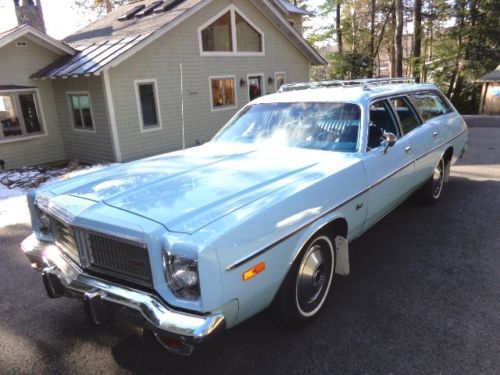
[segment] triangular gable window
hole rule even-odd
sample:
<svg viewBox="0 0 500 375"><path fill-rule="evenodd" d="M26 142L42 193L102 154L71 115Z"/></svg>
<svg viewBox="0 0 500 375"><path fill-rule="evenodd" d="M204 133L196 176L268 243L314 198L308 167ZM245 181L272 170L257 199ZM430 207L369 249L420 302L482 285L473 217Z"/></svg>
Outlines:
<svg viewBox="0 0 500 375"><path fill-rule="evenodd" d="M264 41L263 34L249 19L242 15L240 11L233 5L231 5L209 21L204 25L199 28L200 38L200 49L202 54L209 55L242 54L264 54Z"/></svg>

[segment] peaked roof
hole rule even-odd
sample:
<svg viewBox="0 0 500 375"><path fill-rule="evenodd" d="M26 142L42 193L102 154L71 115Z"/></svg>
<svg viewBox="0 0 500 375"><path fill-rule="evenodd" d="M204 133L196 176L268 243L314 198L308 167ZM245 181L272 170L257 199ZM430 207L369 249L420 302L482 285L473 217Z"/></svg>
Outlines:
<svg viewBox="0 0 500 375"><path fill-rule="evenodd" d="M500 65L498 65L496 69L493 71L488 73L481 77L478 81L481 82L496 82L500 81Z"/></svg>
<svg viewBox="0 0 500 375"><path fill-rule="evenodd" d="M311 12L305 10L291 3L286 0L277 0L276 3L284 9L287 13L304 15L307 16L312 16L315 15Z"/></svg>
<svg viewBox="0 0 500 375"><path fill-rule="evenodd" d="M32 78L49 78L96 75L104 70L117 65L155 40L211 2L213 0L144 0L123 5L100 19L92 23L75 33L65 38L65 42L69 44L79 52L73 56L67 56L60 59L32 75ZM257 7L261 9L264 15L272 22L280 26L276 28L297 48L305 55L312 64L319 65L327 63L316 50L294 29L288 23L276 7L276 0L249 0ZM136 14L139 12L148 13L144 15Z"/></svg>
<svg viewBox="0 0 500 375"><path fill-rule="evenodd" d="M53 38L41 31L31 26L24 24L0 33L0 48L1 48L17 39L21 37L26 37L36 43L61 55L66 54L73 55L76 51L64 43Z"/></svg>

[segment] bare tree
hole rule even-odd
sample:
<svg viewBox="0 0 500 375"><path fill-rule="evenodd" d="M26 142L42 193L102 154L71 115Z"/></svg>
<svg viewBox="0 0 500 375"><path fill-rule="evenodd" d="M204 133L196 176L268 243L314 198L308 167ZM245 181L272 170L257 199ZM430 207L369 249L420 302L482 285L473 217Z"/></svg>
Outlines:
<svg viewBox="0 0 500 375"><path fill-rule="evenodd" d="M395 0L395 13L396 17L395 34L395 76L399 77L403 76L403 47L402 43L403 31L403 0Z"/></svg>
<svg viewBox="0 0 500 375"><path fill-rule="evenodd" d="M421 60L422 33L422 0L414 0L414 38L413 49L414 69L413 74L417 82L420 82L422 61Z"/></svg>

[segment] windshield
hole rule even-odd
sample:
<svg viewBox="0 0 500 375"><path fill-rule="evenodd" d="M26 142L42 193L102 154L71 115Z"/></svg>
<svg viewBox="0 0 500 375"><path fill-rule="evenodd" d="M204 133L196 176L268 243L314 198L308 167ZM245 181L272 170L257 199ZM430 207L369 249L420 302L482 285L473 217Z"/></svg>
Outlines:
<svg viewBox="0 0 500 375"><path fill-rule="evenodd" d="M308 103L266 103L250 105L245 108L235 117L215 136L214 141L238 143L271 143L285 146L347 152L357 152L358 132L360 124L361 111L358 105L347 103L334 103L326 102Z"/></svg>

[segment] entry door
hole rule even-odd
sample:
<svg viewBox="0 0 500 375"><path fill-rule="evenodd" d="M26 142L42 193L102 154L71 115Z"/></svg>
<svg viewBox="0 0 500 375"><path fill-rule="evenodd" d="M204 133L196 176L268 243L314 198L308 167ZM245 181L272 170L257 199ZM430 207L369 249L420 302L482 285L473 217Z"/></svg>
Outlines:
<svg viewBox="0 0 500 375"><path fill-rule="evenodd" d="M368 132L368 150L363 161L367 175L368 183L370 187L367 217L365 228L369 228L404 200L412 190L414 174L414 162L412 150L406 137L398 139L395 144L384 152L384 143L379 139L384 131L394 133L398 138L402 135L388 102L384 100L372 104L370 108L370 124Z"/></svg>
<svg viewBox="0 0 500 375"><path fill-rule="evenodd" d="M248 92L249 100L251 101L261 96L262 94L262 76L249 76L248 79Z"/></svg>

